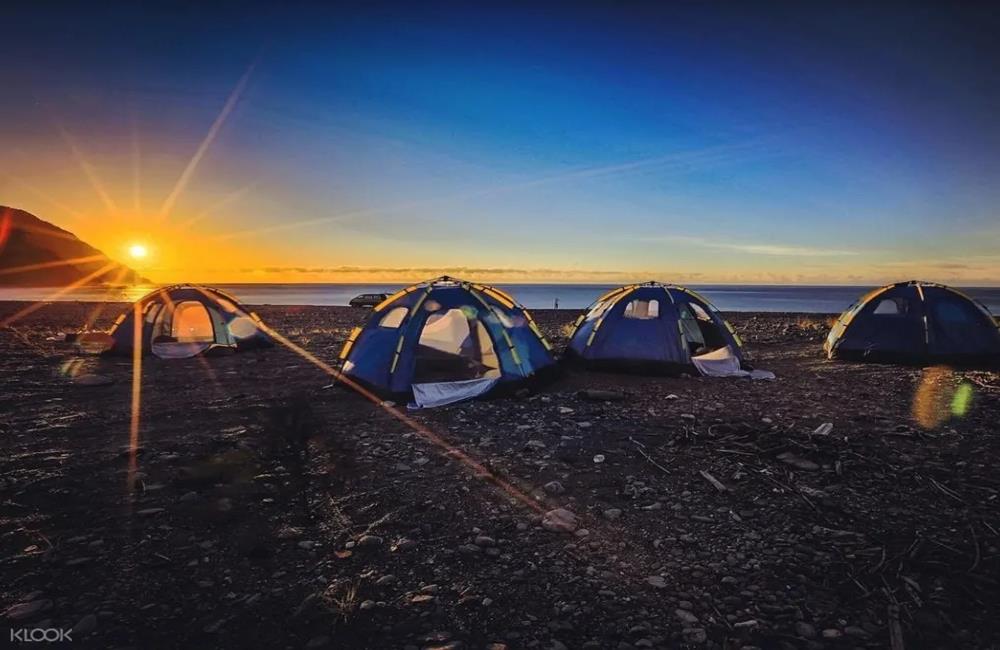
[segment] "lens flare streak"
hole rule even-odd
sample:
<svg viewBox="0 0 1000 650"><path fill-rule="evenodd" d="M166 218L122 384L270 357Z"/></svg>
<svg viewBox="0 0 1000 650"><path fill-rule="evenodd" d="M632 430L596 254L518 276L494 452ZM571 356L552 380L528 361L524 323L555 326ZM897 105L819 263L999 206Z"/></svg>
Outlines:
<svg viewBox="0 0 1000 650"><path fill-rule="evenodd" d="M103 255L89 256L46 262L20 266L0 270L0 275L14 274L36 270L79 264L97 261L104 259Z"/></svg>
<svg viewBox="0 0 1000 650"><path fill-rule="evenodd" d="M87 283L107 273L119 265L114 262L112 262L64 287L40 300L19 311L0 322L0 327L5 327L45 306L49 301L54 300Z"/></svg>
<svg viewBox="0 0 1000 650"><path fill-rule="evenodd" d="M950 418L964 417L968 412L973 401L974 389L970 383L963 381L955 385L956 373L947 367L935 366L924 370L912 403L912 416L921 427L927 430L937 428Z"/></svg>
<svg viewBox="0 0 1000 650"><path fill-rule="evenodd" d="M73 138L69 133L62 125L57 123L57 128L62 138L80 167L83 173L99 198L111 214L118 214L118 208L108 192L93 166L84 156Z"/></svg>
<svg viewBox="0 0 1000 650"><path fill-rule="evenodd" d="M477 478L490 482L527 507L539 514L543 514L546 510L529 496L514 486L498 477L482 464L425 426L417 422L394 407L388 405L376 395L317 357L289 340L265 324L264 331L281 344L373 403L410 428L423 439L443 450L448 457L458 460L467 471Z"/></svg>
<svg viewBox="0 0 1000 650"><path fill-rule="evenodd" d="M7 178L55 208L67 214L76 219L83 219L86 215L79 211L72 208L65 204L58 201L36 187L21 178L7 174Z"/></svg>
<svg viewBox="0 0 1000 650"><path fill-rule="evenodd" d="M228 194L214 203L208 206L199 213L179 225L178 232L184 232L206 218L211 216L220 209L238 200L247 194L255 185L250 184Z"/></svg>
<svg viewBox="0 0 1000 650"><path fill-rule="evenodd" d="M252 63L247 69L227 99L219 114L185 168L174 187L160 208L159 217L162 220L167 218L192 177L198 165L213 142L243 93L245 89L256 64Z"/></svg>
<svg viewBox="0 0 1000 650"><path fill-rule="evenodd" d="M143 316L140 305L137 301L133 306L133 341L130 426L129 445L128 481L127 485L129 496L134 492L137 467L137 455L139 443L141 407L142 359L142 344Z"/></svg>
<svg viewBox="0 0 1000 650"><path fill-rule="evenodd" d="M81 331L88 332L103 312L112 296L118 289L118 285L120 284L128 270L126 267L121 267L102 298L88 316Z"/></svg>

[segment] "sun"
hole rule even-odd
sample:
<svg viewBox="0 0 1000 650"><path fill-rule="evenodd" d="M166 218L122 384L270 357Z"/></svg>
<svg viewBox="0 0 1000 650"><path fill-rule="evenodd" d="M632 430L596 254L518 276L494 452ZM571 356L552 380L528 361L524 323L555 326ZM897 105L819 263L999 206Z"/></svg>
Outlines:
<svg viewBox="0 0 1000 650"><path fill-rule="evenodd" d="M141 259L147 257L148 253L148 249L145 245L138 243L134 243L129 248L129 253L132 258L137 259Z"/></svg>

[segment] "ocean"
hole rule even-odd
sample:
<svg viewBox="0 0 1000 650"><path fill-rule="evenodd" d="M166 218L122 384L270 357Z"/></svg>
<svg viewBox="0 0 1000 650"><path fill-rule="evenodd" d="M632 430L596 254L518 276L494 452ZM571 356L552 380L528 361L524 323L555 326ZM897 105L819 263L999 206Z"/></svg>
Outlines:
<svg viewBox="0 0 1000 650"><path fill-rule="evenodd" d="M872 287L854 286L712 285L689 285L723 311L745 312L750 311L825 313L839 313ZM399 284L222 284L217 286L233 294L247 305L347 305L350 299L361 293L391 293L405 286ZM560 309L578 309L586 307L597 297L614 287L610 285L584 284L497 284L529 309L553 308L557 299ZM130 301L142 296L152 288L147 286L111 288L87 287L52 296L59 289L33 288L0 288L0 300ZM984 304L996 315L1000 315L1000 287L964 287L964 291Z"/></svg>

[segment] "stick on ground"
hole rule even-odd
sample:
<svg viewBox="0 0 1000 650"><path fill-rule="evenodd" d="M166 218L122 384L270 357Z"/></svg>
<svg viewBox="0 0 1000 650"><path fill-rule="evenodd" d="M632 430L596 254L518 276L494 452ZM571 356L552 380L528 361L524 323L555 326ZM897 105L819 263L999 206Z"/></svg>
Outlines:
<svg viewBox="0 0 1000 650"><path fill-rule="evenodd" d="M629 439L636 447L639 452L646 460L666 474L670 474L670 471L665 467L654 460L649 455L644 449L644 445L630 436Z"/></svg>
<svg viewBox="0 0 1000 650"><path fill-rule="evenodd" d="M720 492L726 492L729 488L716 479L715 477L708 472L704 470L699 470L700 475L704 478Z"/></svg>
<svg viewBox="0 0 1000 650"><path fill-rule="evenodd" d="M899 618L899 605L891 603L888 607L888 613L890 640L890 646L891 650L905 650L902 627Z"/></svg>

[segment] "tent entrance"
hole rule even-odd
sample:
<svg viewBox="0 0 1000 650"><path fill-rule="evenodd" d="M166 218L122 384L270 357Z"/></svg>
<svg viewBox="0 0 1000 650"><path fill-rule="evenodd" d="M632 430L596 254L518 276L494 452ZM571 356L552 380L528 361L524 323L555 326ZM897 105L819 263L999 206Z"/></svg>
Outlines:
<svg viewBox="0 0 1000 650"><path fill-rule="evenodd" d="M720 328L705 309L694 303L678 304L680 328L689 354L693 357L726 347L727 342Z"/></svg>
<svg viewBox="0 0 1000 650"><path fill-rule="evenodd" d="M194 301L186 301L178 304L174 311L172 326L172 336L179 343L203 343L215 341L215 334L211 317L207 309L202 303Z"/></svg>
<svg viewBox="0 0 1000 650"><path fill-rule="evenodd" d="M199 301L189 300L164 305L155 316L151 339L153 354L163 358L184 358L194 356L206 350L216 342L216 335L212 317L207 307Z"/></svg>
<svg viewBox="0 0 1000 650"><path fill-rule="evenodd" d="M479 379L494 379L500 377L500 364L490 335L482 321L465 310L457 308L431 314L424 323L416 350L413 382L422 383L465 381Z"/></svg>

